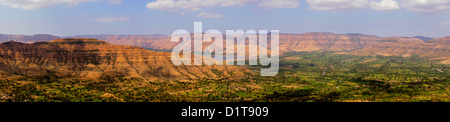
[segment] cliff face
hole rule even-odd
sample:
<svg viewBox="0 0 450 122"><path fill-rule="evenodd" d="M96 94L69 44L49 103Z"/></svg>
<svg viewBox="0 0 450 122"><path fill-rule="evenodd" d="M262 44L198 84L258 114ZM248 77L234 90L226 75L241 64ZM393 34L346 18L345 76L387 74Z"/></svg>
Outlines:
<svg viewBox="0 0 450 122"><path fill-rule="evenodd" d="M111 44L118 45L125 45L142 47L150 50L159 51L170 51L179 43L171 43L170 41L170 37L165 36L161 35L140 35L142 36L136 35L88 35L84 36L83 35L79 36L75 36L75 37L88 38L95 38L100 40L104 40L109 43Z"/></svg>
<svg viewBox="0 0 450 122"><path fill-rule="evenodd" d="M319 51L323 50L330 51L351 51L365 48L368 43L378 40L381 38L374 36L363 35L357 34L348 34L348 35L328 33L306 33L304 34L296 34L280 35L280 52L301 51Z"/></svg>
<svg viewBox="0 0 450 122"><path fill-rule="evenodd" d="M50 74L68 78L76 78L97 79L112 76L119 76L143 78L153 80L161 79L176 80L189 79L208 78L237 77L242 76L246 73L253 73L250 71L241 67L231 66L177 66L173 65L170 59L170 53L164 52L157 52L151 51L138 47L119 45L113 45L96 39L78 38L70 39L59 39L47 42L39 42L32 44L28 44L16 42L7 42L0 44L0 76L5 78L16 75L39 76Z"/></svg>
<svg viewBox="0 0 450 122"><path fill-rule="evenodd" d="M368 43L365 48L349 52L350 54L361 55L378 55L393 56L391 55L400 56L408 56L417 55L427 57L449 57L450 52L450 48L446 44L442 44L433 42L424 42L420 40L408 39L402 38L386 39L385 37L385 40L375 41Z"/></svg>

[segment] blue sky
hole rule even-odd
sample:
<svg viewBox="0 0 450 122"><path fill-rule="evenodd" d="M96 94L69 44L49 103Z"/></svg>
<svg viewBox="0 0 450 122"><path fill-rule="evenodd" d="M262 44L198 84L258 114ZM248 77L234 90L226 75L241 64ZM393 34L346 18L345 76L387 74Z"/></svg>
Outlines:
<svg viewBox="0 0 450 122"><path fill-rule="evenodd" d="M278 30L282 33L327 32L340 33L360 33L381 36L422 36L437 37L450 36L450 0L393 0L180 0L50 0L0 0L0 34L50 34L60 36L64 36L92 34L117 34L136 35L159 34L169 34L178 29L185 29L193 32L193 24L197 21L203 21L203 30L217 29L223 32L228 29L234 30L238 29L273 30Z"/></svg>

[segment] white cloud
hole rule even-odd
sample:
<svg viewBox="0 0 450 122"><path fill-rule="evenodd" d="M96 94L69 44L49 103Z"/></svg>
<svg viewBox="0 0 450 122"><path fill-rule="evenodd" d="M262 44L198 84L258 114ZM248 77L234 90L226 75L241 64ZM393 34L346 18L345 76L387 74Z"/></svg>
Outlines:
<svg viewBox="0 0 450 122"><path fill-rule="evenodd" d="M446 26L450 25L450 21L446 21L448 22L441 22L437 24L441 26Z"/></svg>
<svg viewBox="0 0 450 122"><path fill-rule="evenodd" d="M316 10L328 10L339 11L352 10L359 9L363 8L367 6L369 2L368 0L306 0L306 2L310 4L310 8Z"/></svg>
<svg viewBox="0 0 450 122"><path fill-rule="evenodd" d="M0 4L6 5L12 7L12 8L16 8L27 9L27 10L32 9L36 9L40 8L49 7L62 4L66 4L70 6L78 4L84 2L103 1L108 1L112 4L118 4L123 3L122 0L0 0Z"/></svg>
<svg viewBox="0 0 450 122"><path fill-rule="evenodd" d="M372 1L370 4L370 7L374 10L383 11L387 11L396 10L400 8L398 2L394 0L381 0L381 2Z"/></svg>
<svg viewBox="0 0 450 122"><path fill-rule="evenodd" d="M116 5L116 4L120 4L124 2L121 0L110 0L110 3Z"/></svg>
<svg viewBox="0 0 450 122"><path fill-rule="evenodd" d="M401 6L409 10L422 13L435 13L445 11L449 11L450 9L450 0L402 0Z"/></svg>
<svg viewBox="0 0 450 122"><path fill-rule="evenodd" d="M167 10L171 11L181 9L183 9L187 11L197 11L207 7L220 6L224 7L229 6L242 6L248 3L249 2L254 1L256 0L156 0L158 1L148 3L146 7L150 9L163 10Z"/></svg>
<svg viewBox="0 0 450 122"><path fill-rule="evenodd" d="M224 15L217 14L208 12L202 12L198 14L197 13L197 17L208 18L220 18L224 16Z"/></svg>
<svg viewBox="0 0 450 122"><path fill-rule="evenodd" d="M260 6L270 8L295 8L299 6L300 4L299 0L155 0L157 1L147 3L147 7L148 9L152 9L164 11L168 11L183 10L187 12L196 11L202 10L204 8L220 6L220 7L239 6L243 6L249 4L258 4L258 6Z"/></svg>
<svg viewBox="0 0 450 122"><path fill-rule="evenodd" d="M300 1L298 0L264 0L257 5L265 8L296 8L301 5Z"/></svg>
<svg viewBox="0 0 450 122"><path fill-rule="evenodd" d="M125 21L129 21L132 19L129 17L99 17L95 19L97 20L95 21L100 22L116 22Z"/></svg>

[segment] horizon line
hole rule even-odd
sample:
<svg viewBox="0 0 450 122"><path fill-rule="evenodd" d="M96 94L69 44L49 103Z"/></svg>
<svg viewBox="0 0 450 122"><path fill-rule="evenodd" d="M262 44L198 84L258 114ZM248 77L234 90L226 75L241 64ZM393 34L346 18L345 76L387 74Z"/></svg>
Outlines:
<svg viewBox="0 0 450 122"><path fill-rule="evenodd" d="M43 35L47 35L54 36L62 38L70 38L74 36L151 36L158 35L169 36L172 34L84 34L70 35L66 35L62 36L60 35L40 33L34 34L4 34L0 33L0 35L17 35L30 36ZM311 32L295 33L291 33L287 32L289 33L279 33L280 35L282 34L289 35L287 34L297 35L313 33L328 33L338 35L351 35L353 34L370 36L385 37L403 37L414 38L418 37L433 38L442 38L449 37L450 35L446 36L435 37L429 36L418 35L412 36L402 36L398 35L382 36L372 34L360 33L343 33L325 32ZM189 33L192 34L197 34L195 33ZM203 34L206 32L202 32ZM267 33L270 34L270 32Z"/></svg>

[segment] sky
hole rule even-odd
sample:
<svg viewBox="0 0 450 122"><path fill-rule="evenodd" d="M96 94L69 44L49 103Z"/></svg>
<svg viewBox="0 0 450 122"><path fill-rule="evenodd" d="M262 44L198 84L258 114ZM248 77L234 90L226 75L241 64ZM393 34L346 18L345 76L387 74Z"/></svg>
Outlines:
<svg viewBox="0 0 450 122"><path fill-rule="evenodd" d="M228 30L235 30L239 29L246 30L278 30L283 33L330 32L340 34L357 33L381 36L416 36L439 37L450 36L450 0L0 0L0 34L24 34L28 35L39 34L50 34L60 36L89 35L100 34L129 35L172 34L175 30L184 29L193 32L194 22L203 22L203 30L216 29L224 33Z"/></svg>

